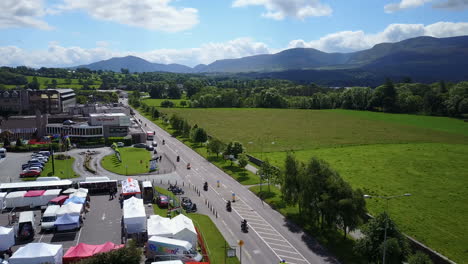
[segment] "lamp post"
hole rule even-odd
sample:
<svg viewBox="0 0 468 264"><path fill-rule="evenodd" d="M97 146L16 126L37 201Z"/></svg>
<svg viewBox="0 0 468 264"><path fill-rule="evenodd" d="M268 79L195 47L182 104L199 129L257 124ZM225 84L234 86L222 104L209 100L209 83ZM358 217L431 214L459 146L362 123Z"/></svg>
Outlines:
<svg viewBox="0 0 468 264"><path fill-rule="evenodd" d="M386 201L385 213L386 213L385 225L384 234L384 243L383 256L383 260L382 264L385 264L386 256L386 248L387 246L386 241L387 237L388 219L388 201L391 199L405 197L411 196L411 194L410 193L406 193L402 195L386 196L379 196L369 195L365 194L363 197L368 199L373 198L385 199Z"/></svg>

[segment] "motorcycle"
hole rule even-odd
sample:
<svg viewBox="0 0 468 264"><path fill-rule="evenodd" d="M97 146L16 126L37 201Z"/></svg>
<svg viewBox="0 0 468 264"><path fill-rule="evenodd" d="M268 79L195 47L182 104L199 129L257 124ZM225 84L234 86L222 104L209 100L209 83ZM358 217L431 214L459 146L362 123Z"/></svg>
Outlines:
<svg viewBox="0 0 468 264"><path fill-rule="evenodd" d="M226 208L227 211L230 212L232 211L231 202L229 201L227 201Z"/></svg>
<svg viewBox="0 0 468 264"><path fill-rule="evenodd" d="M190 170L191 168L191 166L189 162L187 165L187 170Z"/></svg>
<svg viewBox="0 0 468 264"><path fill-rule="evenodd" d="M177 156L176 161L179 162L180 160L180 156Z"/></svg>
<svg viewBox="0 0 468 264"><path fill-rule="evenodd" d="M208 184L209 183L205 182L203 187L204 191L208 191Z"/></svg>
<svg viewBox="0 0 468 264"><path fill-rule="evenodd" d="M241 223L241 231L245 233L249 233L248 232L247 220L243 220Z"/></svg>

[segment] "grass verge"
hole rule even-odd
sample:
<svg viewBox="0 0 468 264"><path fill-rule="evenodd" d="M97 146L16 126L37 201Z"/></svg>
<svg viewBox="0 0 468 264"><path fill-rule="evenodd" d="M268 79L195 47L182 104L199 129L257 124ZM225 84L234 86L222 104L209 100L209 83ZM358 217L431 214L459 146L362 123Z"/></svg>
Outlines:
<svg viewBox="0 0 468 264"><path fill-rule="evenodd" d="M108 155L102 159L101 164L105 169L114 173L125 175L132 175L145 173L149 172L149 161L151 158L151 152L141 148L125 147L127 148L119 148L121 156L122 162L120 162L114 154Z"/></svg>
<svg viewBox="0 0 468 264"><path fill-rule="evenodd" d="M355 254L353 249L354 241L349 237L345 239L343 237L343 233L338 230L328 229L321 230L311 225L300 216L297 206L289 206L282 200L280 190L274 186L270 186L270 191L268 190L268 186L254 186L249 188L253 193L262 198L273 208L278 211L288 219L305 230L309 234L319 241L319 243L326 248L343 263L366 263Z"/></svg>

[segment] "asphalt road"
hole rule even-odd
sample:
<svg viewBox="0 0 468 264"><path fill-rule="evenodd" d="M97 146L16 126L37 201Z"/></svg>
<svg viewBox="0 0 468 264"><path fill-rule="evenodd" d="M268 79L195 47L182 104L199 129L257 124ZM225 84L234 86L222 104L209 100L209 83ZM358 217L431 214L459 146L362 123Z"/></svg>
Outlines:
<svg viewBox="0 0 468 264"><path fill-rule="evenodd" d="M168 158L175 160L178 154L182 161L178 163L176 173L188 186L196 186L201 192L201 200L206 199L218 214L217 218L211 214L210 216L228 241L230 245L235 246L239 240L243 240L245 244L242 248L243 260L247 263L269 264L277 263L283 258L289 263L303 264L308 263L338 263L337 259L330 255L311 237L303 233L301 229L291 224L280 214L265 204L254 194L204 158L135 111L136 118L147 124L147 130L156 131L156 140ZM233 205L233 212L229 213L225 210L225 201L232 198L234 192L238 200ZM248 219L250 232L245 234L240 231L240 223L242 219ZM209 190L204 192L202 187L205 180L209 185ZM186 163L191 163L192 170L186 170ZM160 144L164 138L166 145ZM219 179L220 187L216 187ZM237 252L239 257L239 246Z"/></svg>
<svg viewBox="0 0 468 264"><path fill-rule="evenodd" d="M8 152L6 158L0 159L0 182L16 182L20 180L19 175L22 171L21 165L27 162L31 157L32 152L20 153L14 153Z"/></svg>

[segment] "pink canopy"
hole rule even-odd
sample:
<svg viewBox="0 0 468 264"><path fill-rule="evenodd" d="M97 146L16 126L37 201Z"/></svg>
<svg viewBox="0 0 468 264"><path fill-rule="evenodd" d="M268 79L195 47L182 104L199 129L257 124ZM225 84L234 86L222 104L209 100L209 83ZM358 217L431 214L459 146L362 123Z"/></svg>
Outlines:
<svg viewBox="0 0 468 264"><path fill-rule="evenodd" d="M26 197L35 197L42 196L45 192L45 190L29 190L31 191L27 191L27 193L23 196Z"/></svg>
<svg viewBox="0 0 468 264"><path fill-rule="evenodd" d="M67 251L63 257L64 262L67 263L80 260L81 259L90 257L97 254L106 252L118 249L123 247L125 245L117 245L111 242L106 242L105 244L97 245L92 245L83 243L79 243L76 247L72 247Z"/></svg>

